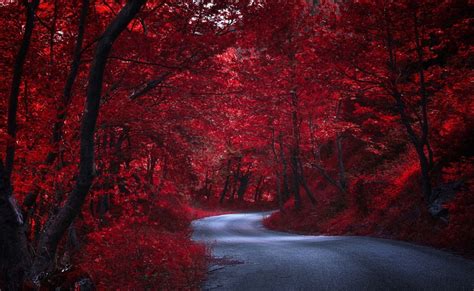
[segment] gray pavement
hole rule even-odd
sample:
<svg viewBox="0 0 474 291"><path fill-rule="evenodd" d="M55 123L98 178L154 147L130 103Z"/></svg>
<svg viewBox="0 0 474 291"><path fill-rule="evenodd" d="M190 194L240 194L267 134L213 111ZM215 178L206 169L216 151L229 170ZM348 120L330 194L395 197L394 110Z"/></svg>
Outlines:
<svg viewBox="0 0 474 291"><path fill-rule="evenodd" d="M208 279L203 286L203 290L465 290L474 291L474 261L431 248L397 241L365 237L339 236L309 236L277 232L265 229L262 224L262 219L268 212L261 213L231 214L204 218L193 222L194 233L192 239L210 244L214 257L223 259L210 266Z"/></svg>

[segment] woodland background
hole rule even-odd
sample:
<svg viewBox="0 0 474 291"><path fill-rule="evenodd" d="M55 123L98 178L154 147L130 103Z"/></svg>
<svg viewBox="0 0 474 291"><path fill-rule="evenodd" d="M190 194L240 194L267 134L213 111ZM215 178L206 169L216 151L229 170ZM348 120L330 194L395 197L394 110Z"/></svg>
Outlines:
<svg viewBox="0 0 474 291"><path fill-rule="evenodd" d="M322 1L278 0L238 1L52 0L10 1L0 1L0 96L0 231L2 284L12 289L33 285L70 287L92 281L100 288L141 288L160 286L164 289L198 289L210 259L206 247L190 241L190 220L225 211L257 209L281 209L264 221L269 228L305 233L368 235L406 240L448 249L472 257L474 236L473 147L473 22L471 1Z"/></svg>

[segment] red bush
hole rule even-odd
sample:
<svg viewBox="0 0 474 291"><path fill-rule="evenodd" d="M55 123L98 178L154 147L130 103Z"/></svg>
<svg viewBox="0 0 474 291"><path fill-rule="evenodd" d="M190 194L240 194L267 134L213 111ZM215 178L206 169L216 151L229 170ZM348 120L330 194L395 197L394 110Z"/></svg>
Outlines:
<svg viewBox="0 0 474 291"><path fill-rule="evenodd" d="M151 223L138 223L128 224L120 223L114 226L88 235L88 241L80 259L80 266L90 274L99 289L137 289L182 290L198 290L206 272L207 266L205 246L191 242L189 236L184 232L172 233L161 230Z"/></svg>

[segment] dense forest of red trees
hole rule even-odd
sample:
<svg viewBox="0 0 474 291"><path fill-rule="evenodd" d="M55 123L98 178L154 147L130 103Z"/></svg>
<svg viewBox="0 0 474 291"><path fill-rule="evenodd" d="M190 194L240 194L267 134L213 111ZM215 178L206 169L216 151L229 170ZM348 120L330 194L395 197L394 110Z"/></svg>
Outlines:
<svg viewBox="0 0 474 291"><path fill-rule="evenodd" d="M473 79L474 59L471 6L467 0L384 1L214 0L191 1L0 0L0 69L0 253L1 285L10 288L94 283L98 288L159 287L166 289L197 289L206 272L207 249L190 240L190 221L206 209L252 208L281 209L264 222L270 228L299 232L372 235L397 238L435 245L472 255L474 236Z"/></svg>

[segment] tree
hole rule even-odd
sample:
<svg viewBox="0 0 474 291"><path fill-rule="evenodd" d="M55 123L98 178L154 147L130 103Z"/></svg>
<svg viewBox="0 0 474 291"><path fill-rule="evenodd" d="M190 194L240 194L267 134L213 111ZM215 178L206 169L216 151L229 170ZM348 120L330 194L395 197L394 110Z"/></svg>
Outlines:
<svg viewBox="0 0 474 291"><path fill-rule="evenodd" d="M13 241L9 242L8 249L8 255L19 254L18 262L8 260L11 265L7 265L3 270L8 270L9 274L7 278L9 287L13 289L19 287L26 272L33 283L38 284L52 269L58 243L67 229L79 212L91 185L94 174L94 133L99 110L102 87L102 82L105 68L113 43L139 11L146 1L136 0L131 0L120 11L104 32L98 42L93 64L90 71L86 102L81 129L81 152L79 170L76 186L66 201L65 205L59 210L57 214L51 217L39 239L38 246L31 268L27 266L28 262L21 257L28 257L28 251L25 245L26 237L18 234L21 230L22 221L5 221L9 224L16 223L20 225L13 229ZM24 44L20 50L19 73L15 73L13 91L10 103L13 112L8 116L16 116L16 107L19 83L17 79L21 77L21 67L26 55L27 45L31 37L34 13L39 1L32 4L27 4L29 25L25 33ZM7 147L8 159L6 170L1 173L5 173L7 184L1 189L4 191L10 188L9 181L13 160L14 149ZM20 265L17 269L10 270L15 264ZM9 132L14 136L14 125ZM9 212L1 212L6 214Z"/></svg>
<svg viewBox="0 0 474 291"><path fill-rule="evenodd" d="M26 238L23 233L23 217L15 199L12 194L13 188L11 179L14 163L15 150L17 127L17 118L18 98L23 72L23 68L30 45L35 22L35 11L39 4L39 0L31 2L27 1L23 2L26 12L26 19L25 30L19 51L16 57L13 71L13 75L8 103L8 115L7 128L8 140L6 148L6 152L5 163L0 159L0 214L1 212L0 229L3 234L0 243L2 247L0 268L3 273L9 289L19 289L20 285L29 261L29 257Z"/></svg>

